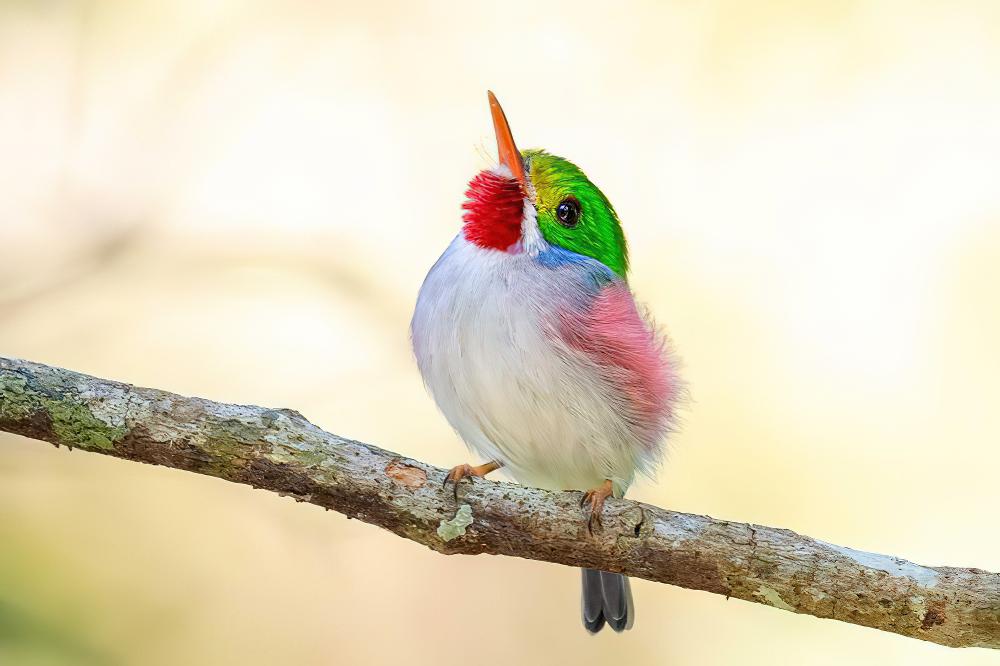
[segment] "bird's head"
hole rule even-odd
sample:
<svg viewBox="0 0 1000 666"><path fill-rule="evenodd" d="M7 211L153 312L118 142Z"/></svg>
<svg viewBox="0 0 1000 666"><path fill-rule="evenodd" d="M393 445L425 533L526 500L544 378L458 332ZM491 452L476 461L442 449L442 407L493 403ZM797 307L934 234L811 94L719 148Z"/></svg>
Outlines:
<svg viewBox="0 0 1000 666"><path fill-rule="evenodd" d="M617 216L610 202L576 165L566 159L538 150L518 151L503 111L494 95L490 91L489 100L497 140L500 163L498 167L480 172L470 183L466 196L463 232L466 239L484 249L509 253L536 252L552 246L600 261L620 277L625 278L628 266L626 242Z"/></svg>

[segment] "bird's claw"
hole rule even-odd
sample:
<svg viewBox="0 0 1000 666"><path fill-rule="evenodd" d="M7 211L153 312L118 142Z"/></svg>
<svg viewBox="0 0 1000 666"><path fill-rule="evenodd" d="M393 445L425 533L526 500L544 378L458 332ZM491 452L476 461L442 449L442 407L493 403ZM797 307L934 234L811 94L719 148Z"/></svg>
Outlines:
<svg viewBox="0 0 1000 666"><path fill-rule="evenodd" d="M612 495L613 492L611 480L607 480L601 486L587 491L582 495L580 506L583 507L589 503L590 507L590 513L587 523L588 533L593 537L595 524L598 529L603 529L602 515L604 503L607 498Z"/></svg>
<svg viewBox="0 0 1000 666"><path fill-rule="evenodd" d="M441 487L446 487L449 482L454 483L454 497L457 504L458 498L458 487L459 483L463 478L470 477L483 477L490 472L499 468L503 465L495 461L491 461L477 466L472 466L468 464L462 464L454 467L446 474Z"/></svg>
<svg viewBox="0 0 1000 666"><path fill-rule="evenodd" d="M593 536L595 531L594 527L597 526L598 531L603 530L603 525L602 520L600 514L595 512L591 514L587 524L589 536Z"/></svg>
<svg viewBox="0 0 1000 666"><path fill-rule="evenodd" d="M458 485L461 480L468 476L474 476L474 472L471 466L467 464L463 464L454 467L446 474L442 484L442 488L446 488L449 482L454 484L454 496L456 503L458 500Z"/></svg>

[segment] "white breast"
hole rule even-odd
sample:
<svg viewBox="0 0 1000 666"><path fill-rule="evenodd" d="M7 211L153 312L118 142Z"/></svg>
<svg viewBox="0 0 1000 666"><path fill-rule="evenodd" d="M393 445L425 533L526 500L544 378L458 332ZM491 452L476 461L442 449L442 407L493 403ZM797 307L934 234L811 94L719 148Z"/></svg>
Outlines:
<svg viewBox="0 0 1000 666"><path fill-rule="evenodd" d="M552 489L589 489L610 478L622 493L634 476L641 448L616 402L617 398L588 357L567 347L556 333L553 318L560 304L585 298L578 271L544 267L526 253L514 254L482 249L467 242L460 233L431 270L421 288L411 328L415 354L425 382L447 419L469 446L483 458L503 462L510 474L521 483Z"/></svg>

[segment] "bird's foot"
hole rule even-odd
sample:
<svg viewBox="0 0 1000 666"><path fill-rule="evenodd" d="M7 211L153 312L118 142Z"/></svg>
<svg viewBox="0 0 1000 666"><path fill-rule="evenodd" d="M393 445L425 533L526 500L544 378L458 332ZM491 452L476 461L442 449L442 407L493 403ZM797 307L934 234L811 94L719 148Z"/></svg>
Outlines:
<svg viewBox="0 0 1000 666"><path fill-rule="evenodd" d="M457 503L458 499L458 484L463 478L470 477L482 477L502 466L501 464L495 461L491 461L481 465L473 466L466 464L459 465L452 468L445 477L441 487L446 487L449 482L454 483L454 496Z"/></svg>
<svg viewBox="0 0 1000 666"><path fill-rule="evenodd" d="M599 528L603 527L601 516L605 500L613 494L612 480L605 480L601 485L585 492L581 501L581 507L590 504L590 514L587 524L589 533L593 536L595 524Z"/></svg>

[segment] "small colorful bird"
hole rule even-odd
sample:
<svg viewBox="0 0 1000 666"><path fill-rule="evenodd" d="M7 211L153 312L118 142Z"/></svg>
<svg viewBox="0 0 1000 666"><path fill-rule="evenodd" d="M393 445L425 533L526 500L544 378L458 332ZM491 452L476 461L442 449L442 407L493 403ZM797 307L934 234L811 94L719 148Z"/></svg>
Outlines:
<svg viewBox="0 0 1000 666"><path fill-rule="evenodd" d="M442 412L467 445L488 462L477 466L458 465L445 480L457 485L466 476L482 476L501 467L520 483L551 490L586 490L582 504L589 506L588 529L598 528L605 498L623 496L638 471L651 475L660 458L665 437L671 429L681 387L667 342L637 306L627 282L628 258L625 238L615 210L601 191L572 162L539 150L518 151L502 109L492 91L488 95L501 164L476 175L467 187L462 229L428 273L421 287L411 325L412 343L421 374ZM583 569L582 615L586 629L595 634L607 623L617 632L632 627L634 611L628 578L620 574Z"/></svg>

